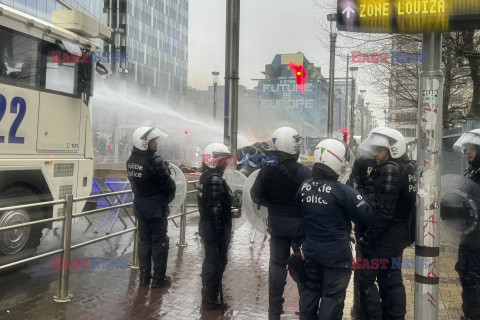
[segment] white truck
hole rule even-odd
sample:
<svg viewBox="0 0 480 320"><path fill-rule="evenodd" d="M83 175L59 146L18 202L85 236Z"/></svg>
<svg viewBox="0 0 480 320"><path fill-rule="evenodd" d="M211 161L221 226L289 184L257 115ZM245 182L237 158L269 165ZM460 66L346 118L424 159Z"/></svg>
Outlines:
<svg viewBox="0 0 480 320"><path fill-rule="evenodd" d="M93 78L95 66L87 55L99 46L89 39L97 38L110 39L110 29L87 15L74 10L54 11L51 24L0 4L0 208L13 205L61 199L69 193L77 197L90 195L93 175L93 152L89 102L93 89ZM0 265L33 255L41 241L43 228L58 227L61 223L46 224L0 232ZM63 207L59 205L32 210L19 210L0 212L0 227L63 215ZM82 211L84 203L78 203L73 210Z"/></svg>

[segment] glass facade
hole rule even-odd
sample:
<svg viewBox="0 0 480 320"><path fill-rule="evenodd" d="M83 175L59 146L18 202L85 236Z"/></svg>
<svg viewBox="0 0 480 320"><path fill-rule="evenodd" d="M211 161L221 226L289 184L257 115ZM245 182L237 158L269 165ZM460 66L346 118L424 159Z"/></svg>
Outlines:
<svg viewBox="0 0 480 320"><path fill-rule="evenodd" d="M188 0L126 0L126 5L119 6L125 15L119 20L126 25L119 25L126 31L122 41L122 51L127 53L128 60L129 78L135 74L135 81L176 94L186 94L187 84L188 38ZM133 69L137 71L132 73Z"/></svg>
<svg viewBox="0 0 480 320"><path fill-rule="evenodd" d="M68 9L55 0L0 0L0 3L8 6L43 20L50 22L52 11L57 10L63 10ZM100 21L101 21L103 8L103 0L63 0L66 4L70 5L77 10L82 12Z"/></svg>

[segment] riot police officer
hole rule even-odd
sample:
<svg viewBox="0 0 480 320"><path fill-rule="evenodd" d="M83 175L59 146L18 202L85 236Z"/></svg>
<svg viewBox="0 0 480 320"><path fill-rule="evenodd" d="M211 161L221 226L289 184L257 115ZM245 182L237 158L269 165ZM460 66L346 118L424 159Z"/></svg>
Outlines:
<svg viewBox="0 0 480 320"><path fill-rule="evenodd" d="M219 293L221 293L221 279L227 263L227 258L228 246L231 238L232 220L231 208L232 204L232 192L222 176L232 156L227 146L220 143L211 143L205 149L202 156L202 166L204 171L200 178L197 196L199 210L201 218L199 224L199 233L202 239L204 245L205 257L203 262L201 275L202 279L202 306L208 310L220 309L224 308L222 299L218 300Z"/></svg>
<svg viewBox="0 0 480 320"><path fill-rule="evenodd" d="M373 181L368 176L376 165L376 162L374 158L364 157L362 156L355 160L350 176L346 184L356 189L364 198L369 199L374 195L374 188ZM359 270L355 270L353 284L354 282L354 299L351 314L352 318L358 320L363 318L361 308L360 297ZM365 231L363 226L355 223L354 231L356 240L358 241ZM357 259L362 256L360 247L356 244L355 249Z"/></svg>
<svg viewBox="0 0 480 320"><path fill-rule="evenodd" d="M316 319L335 320L342 320L345 296L351 274L352 256L350 245L351 221L358 225L367 224L373 212L373 206L368 204L356 190L339 182L338 178L345 163L346 148L341 142L331 139L327 139L318 144L314 153L314 166L312 172L313 178L303 183L296 196L296 205L303 219L306 238L302 246L305 258L307 273L305 288L301 291L300 302L301 319L310 320ZM322 302L318 308L320 298Z"/></svg>
<svg viewBox="0 0 480 320"><path fill-rule="evenodd" d="M388 259L389 263L385 268L374 268L361 270L360 274L361 300L361 305L364 318L371 320L386 319L404 319L406 312L406 294L400 268L392 268L392 258L401 261L404 249L412 243L412 228L411 224L414 220L416 196L416 170L415 166L406 154L406 144L403 135L396 130L389 128L376 128L359 147L361 153L366 156L374 156L377 165L369 176L373 180L375 213L372 220L357 243L361 249L362 258L377 259ZM378 290L375 284L376 279L379 286Z"/></svg>
<svg viewBox="0 0 480 320"><path fill-rule="evenodd" d="M468 236L463 238L460 244L458 254L458 261L455 267L459 275L463 290L462 295L463 304L462 306L466 319L476 320L480 320L480 240L472 241ZM480 185L480 129L476 129L462 135L458 141L454 144L454 150L462 153L466 155L469 165L464 174L466 178L470 179Z"/></svg>
<svg viewBox="0 0 480 320"><path fill-rule="evenodd" d="M311 177L311 171L305 166L297 162L299 157L301 137L295 129L288 127L283 127L274 131L272 135L273 149L272 156L278 158L278 166L266 166L261 169L251 190L251 195L253 202L268 208L268 231L270 236L269 287L269 320L279 319L283 311L283 294L287 276L286 264L289 257L291 247L298 248L304 235L302 220L296 211L294 204L295 195L299 187L303 182Z"/></svg>
<svg viewBox="0 0 480 320"><path fill-rule="evenodd" d="M152 284L152 289L171 285L171 278L166 275L166 270L169 246L169 239L167 235L167 228L168 224L167 217L169 213L168 205L175 197L176 186L174 181L171 177L167 162L160 157L156 155L158 140L166 139L167 135L155 127L139 127L133 134L133 151L127 162L128 177L134 194L134 213L138 220L139 236L138 250L140 269L140 286L150 285L152 261L154 273Z"/></svg>

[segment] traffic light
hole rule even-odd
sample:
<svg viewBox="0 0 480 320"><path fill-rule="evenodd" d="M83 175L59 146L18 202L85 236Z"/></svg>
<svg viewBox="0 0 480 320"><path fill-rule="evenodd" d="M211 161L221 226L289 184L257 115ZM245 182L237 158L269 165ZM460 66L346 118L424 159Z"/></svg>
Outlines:
<svg viewBox="0 0 480 320"><path fill-rule="evenodd" d="M300 92L304 93L305 89L305 86L307 82L307 75L306 71L303 66L304 65L298 65L294 63L289 63L288 67L292 72L296 79L296 81L298 88Z"/></svg>
<svg viewBox="0 0 480 320"><path fill-rule="evenodd" d="M343 142L346 143L347 143L347 140L348 136L347 131L344 131L343 134Z"/></svg>

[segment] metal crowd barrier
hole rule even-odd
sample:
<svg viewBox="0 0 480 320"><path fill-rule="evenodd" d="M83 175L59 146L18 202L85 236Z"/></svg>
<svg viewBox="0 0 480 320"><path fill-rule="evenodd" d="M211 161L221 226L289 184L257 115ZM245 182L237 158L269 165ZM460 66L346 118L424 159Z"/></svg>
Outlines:
<svg viewBox="0 0 480 320"><path fill-rule="evenodd" d="M72 219L97 213L104 211L132 206L133 202L110 206L79 213L73 213L73 204L76 202L124 194L133 192L130 189L124 191L114 192L75 198L71 195L65 196L65 199L13 206L0 208L0 213L13 210L42 207L54 205L63 204L63 208L64 216L60 217L43 219L30 222L3 227L0 227L0 233L6 231L30 226L43 223L57 221L63 221L62 236L62 248L0 266L0 271L16 266L58 254L61 254L62 264L66 261L70 261L70 254L71 250L86 246L133 231L134 233L134 243L133 260L130 266L133 269L139 269L139 263L137 248L138 244L138 222L135 218L135 227L130 228L111 234L77 244L71 245ZM69 268L63 266L60 268L59 291L53 298L55 302L70 302L74 296L68 293L69 283ZM168 220L180 217L180 238L177 246L184 247L188 245L185 240L186 232L186 216L199 210L192 210L187 212L187 196L181 206L181 213L167 218ZM189 184L196 183L199 181L188 181ZM188 194L196 192L196 190L186 192Z"/></svg>

